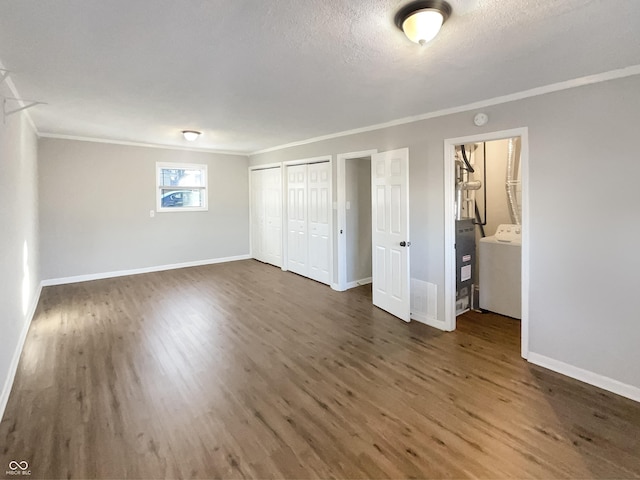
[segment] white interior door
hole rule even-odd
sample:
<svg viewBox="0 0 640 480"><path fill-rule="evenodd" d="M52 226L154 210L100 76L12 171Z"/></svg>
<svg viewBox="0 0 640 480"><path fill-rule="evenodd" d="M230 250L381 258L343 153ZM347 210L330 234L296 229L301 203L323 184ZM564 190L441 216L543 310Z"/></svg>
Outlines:
<svg viewBox="0 0 640 480"><path fill-rule="evenodd" d="M309 266L309 277L323 283L330 284L330 224L329 226L331 205L330 198L330 187L331 165L327 162L308 165L307 173L308 183L308 196Z"/></svg>
<svg viewBox="0 0 640 480"><path fill-rule="evenodd" d="M263 197L265 206L264 213L265 217L264 230L264 253L265 261L273 265L280 267L282 266L282 184L281 167L261 171L263 172Z"/></svg>
<svg viewBox="0 0 640 480"><path fill-rule="evenodd" d="M264 253L264 240L265 211L263 183L263 170L252 170L251 175L251 250L253 258L262 261L266 261Z"/></svg>
<svg viewBox="0 0 640 480"><path fill-rule="evenodd" d="M294 272L308 277L308 246L307 223L307 165L287 166L287 190L288 198L287 221L288 236L287 251L288 255L287 264L287 269Z"/></svg>
<svg viewBox="0 0 640 480"><path fill-rule="evenodd" d="M407 148L380 153L372 155L372 245L373 253L372 274L373 304L406 321L410 321L409 262L409 218L408 165L409 157Z"/></svg>

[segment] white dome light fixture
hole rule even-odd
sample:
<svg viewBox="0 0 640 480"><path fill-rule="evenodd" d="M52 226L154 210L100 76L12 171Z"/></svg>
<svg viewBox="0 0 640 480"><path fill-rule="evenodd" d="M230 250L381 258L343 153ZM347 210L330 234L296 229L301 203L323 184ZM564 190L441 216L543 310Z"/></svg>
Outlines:
<svg viewBox="0 0 640 480"><path fill-rule="evenodd" d="M405 34L411 41L420 45L424 45L433 39L438 33L443 24L450 16L452 11L451 7L446 1L440 0L420 0L409 3L399 10L395 17L395 23Z"/></svg>
<svg viewBox="0 0 640 480"><path fill-rule="evenodd" d="M182 133L184 137L187 141L195 141L201 134L201 132L193 130L183 130Z"/></svg>

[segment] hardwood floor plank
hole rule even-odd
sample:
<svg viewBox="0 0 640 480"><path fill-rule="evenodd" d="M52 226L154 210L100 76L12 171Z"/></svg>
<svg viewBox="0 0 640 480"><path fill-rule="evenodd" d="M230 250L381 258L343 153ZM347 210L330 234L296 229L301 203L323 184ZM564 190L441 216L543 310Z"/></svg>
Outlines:
<svg viewBox="0 0 640 480"><path fill-rule="evenodd" d="M519 321L495 315L470 312L459 319L457 332L444 333L418 323L406 324L372 306L370 285L339 293L308 279L251 260L45 288L24 349L7 409L0 425L0 463L28 460L33 478L640 478L640 404L531 365L520 358Z"/></svg>

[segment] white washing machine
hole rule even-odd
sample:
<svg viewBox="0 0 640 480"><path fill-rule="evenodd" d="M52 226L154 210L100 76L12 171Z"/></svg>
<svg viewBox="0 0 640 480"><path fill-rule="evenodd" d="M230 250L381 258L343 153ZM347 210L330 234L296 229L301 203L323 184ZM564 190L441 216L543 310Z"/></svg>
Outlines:
<svg viewBox="0 0 640 480"><path fill-rule="evenodd" d="M487 237L480 239L479 248L479 276L480 308L486 310L515 318L521 319L521 237L522 230L520 225L503 224L499 226L494 236Z"/></svg>

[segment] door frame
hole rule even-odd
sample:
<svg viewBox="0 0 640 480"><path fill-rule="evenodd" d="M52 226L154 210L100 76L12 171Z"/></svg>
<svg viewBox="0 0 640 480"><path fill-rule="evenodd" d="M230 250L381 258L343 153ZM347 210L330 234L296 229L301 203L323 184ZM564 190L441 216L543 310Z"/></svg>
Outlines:
<svg viewBox="0 0 640 480"><path fill-rule="evenodd" d="M255 258L253 254L253 226L252 228L253 220L253 198L252 171L259 170L264 170L276 168L281 168L281 185L282 183L283 166L281 162L277 162L275 163L271 163L259 165L251 166L248 167L249 185L249 237L250 243L249 247L250 251L249 254L251 258ZM283 259L284 249L282 246L281 255ZM281 196L283 205L284 207L284 197Z"/></svg>
<svg viewBox="0 0 640 480"><path fill-rule="evenodd" d="M445 262L444 283L445 331L452 331L456 329L455 301L456 291L455 238L455 169L454 165L455 157L455 146L462 144L494 141L520 136L521 143L522 221L522 246L521 273L522 281L521 356L526 359L529 352L529 304L530 246L529 186L529 148L528 127L522 127L513 129L491 132L461 137L444 139L444 225L445 229L444 242L444 258Z"/></svg>
<svg viewBox="0 0 640 480"><path fill-rule="evenodd" d="M286 167L290 166L320 163L329 163L331 173L329 177L329 199L330 203L329 214L329 285L332 288L334 281L334 240L335 235L333 221L334 216L333 213L334 209L333 196L333 178L334 164L332 155L326 155L287 161L282 162L282 173L283 177L282 186L283 194L282 198L283 204L283 239L282 243L283 255L283 263L282 270L287 271L288 259L288 176L286 173Z"/></svg>
<svg viewBox="0 0 640 480"><path fill-rule="evenodd" d="M346 228L346 161L349 160L369 157L369 162L374 154L378 153L377 149L337 154L336 158L337 168L336 180L337 186L337 226L336 224L337 240L336 244L337 250L337 283L332 283L332 289L339 291L343 291L347 290L347 259L346 234L344 232Z"/></svg>

